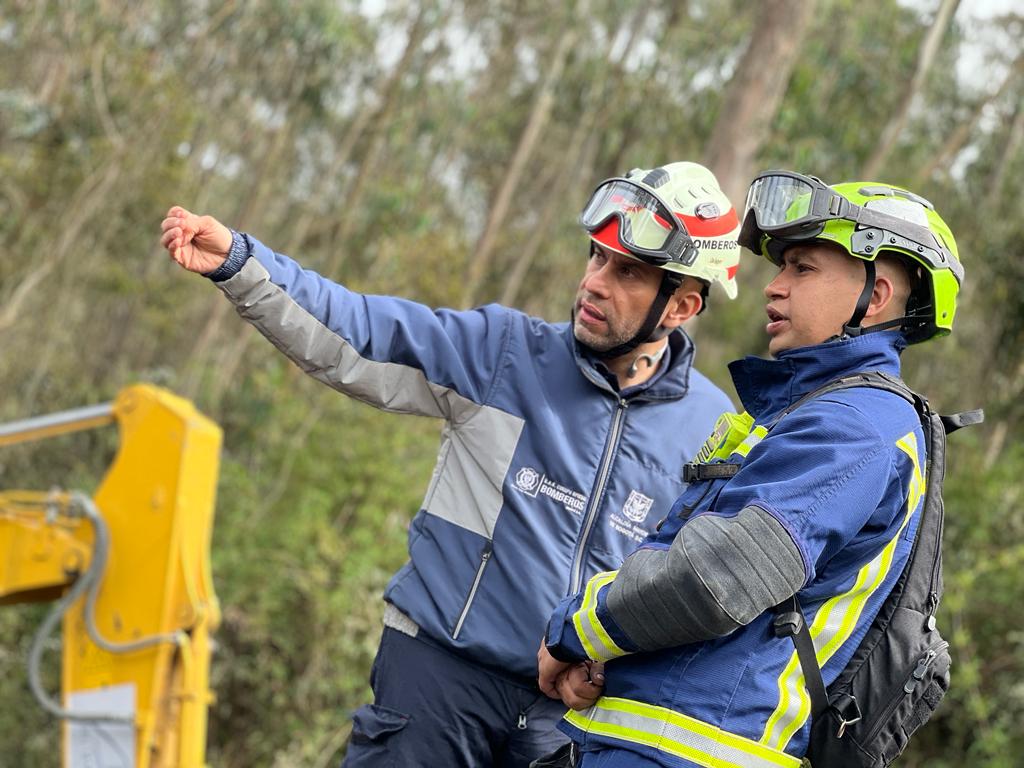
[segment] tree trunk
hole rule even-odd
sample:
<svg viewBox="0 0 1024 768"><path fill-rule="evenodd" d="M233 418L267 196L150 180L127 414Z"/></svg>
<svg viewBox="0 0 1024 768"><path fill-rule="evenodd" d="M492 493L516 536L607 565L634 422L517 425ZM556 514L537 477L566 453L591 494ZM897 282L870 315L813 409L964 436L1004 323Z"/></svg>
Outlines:
<svg viewBox="0 0 1024 768"><path fill-rule="evenodd" d="M402 80L410 69L429 27L426 22L428 10L422 5L409 30L407 42L401 58L388 78L382 91L381 104L374 116L375 130L371 135L369 144L351 187L344 196L344 209L340 212L339 223L332 236L328 260L323 268L323 274L329 277L335 274L343 263L349 246L349 240L361 211L361 206L367 182L373 175L385 146L392 116L398 105Z"/></svg>
<svg viewBox="0 0 1024 768"><path fill-rule="evenodd" d="M1024 141L1024 93L1019 98L1014 118L1004 150L996 164L992 180L988 187L985 209L990 210L994 207L1005 183L1007 170L1018 154Z"/></svg>
<svg viewBox="0 0 1024 768"><path fill-rule="evenodd" d="M767 137L774 117L781 103L816 6L815 0L765 0L760 4L750 42L728 86L705 153L705 162L716 175L724 192L735 205L739 205L753 174L756 157Z"/></svg>
<svg viewBox="0 0 1024 768"><path fill-rule="evenodd" d="M1019 57L996 91L979 101L968 120L962 122L948 138L938 152L933 155L929 162L914 175L914 183L919 184L930 178L939 168L948 167L967 142L980 121L987 107L1002 98L1008 89L1024 71L1024 57Z"/></svg>
<svg viewBox="0 0 1024 768"><path fill-rule="evenodd" d="M549 117L554 103L554 91L560 79L577 34L574 26L569 26L561 35L556 45L549 70L539 90L526 126L523 131L509 168L502 181L489 212L488 218L469 264L466 285L461 302L463 308L472 305L491 259L498 232L508 214L513 194L519 183Z"/></svg>
<svg viewBox="0 0 1024 768"><path fill-rule="evenodd" d="M540 188L548 191L541 216L522 251L518 254L499 301L502 305L515 306L530 268L547 239L556 217L564 214L565 207L563 202L573 189L572 185L580 182L578 171L588 164L583 161L587 152L593 152L595 134L602 132L607 124L609 116L616 113L615 98L623 78L622 62L645 23L649 12L648 8L641 10L632 18L627 43L620 47L620 54L615 60L609 59L606 65L589 84L582 111L567 145L561 154L562 162L554 166L550 181L542 184ZM666 22L665 30L672 25Z"/></svg>
<svg viewBox="0 0 1024 768"><path fill-rule="evenodd" d="M896 113L890 120L882 132L877 149L867 162L861 175L866 179L874 179L893 150L907 122L913 105L923 87L936 55L960 0L940 0L940 5L920 51L916 70L898 104Z"/></svg>

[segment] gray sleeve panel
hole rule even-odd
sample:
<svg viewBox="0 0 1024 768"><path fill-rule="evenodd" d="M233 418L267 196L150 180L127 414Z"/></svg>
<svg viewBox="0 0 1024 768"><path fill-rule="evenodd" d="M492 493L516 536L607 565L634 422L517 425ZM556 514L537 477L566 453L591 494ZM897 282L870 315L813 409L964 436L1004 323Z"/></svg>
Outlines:
<svg viewBox="0 0 1024 768"><path fill-rule="evenodd" d="M285 290L271 282L266 268L256 259L249 259L235 276L217 284L235 305L239 315L249 322L305 372L318 380L355 398L390 412L411 413L454 420L471 416L465 407L474 405L449 388L429 382L419 369L388 362L379 362L363 358L345 339L333 332L291 298Z"/></svg>
<svg viewBox="0 0 1024 768"><path fill-rule="evenodd" d="M306 373L338 391L383 410L444 418L447 423L437 463L422 506L426 511L490 539L503 503L503 485L524 424L523 419L494 407L478 404L453 390L428 380L420 369L395 363L374 361L361 357L355 348L295 302L283 289L271 282L266 268L256 259L250 258L235 276L216 284L236 306L238 312Z"/></svg>
<svg viewBox="0 0 1024 768"><path fill-rule="evenodd" d="M759 507L749 506L733 517L701 514L683 527L668 550L640 549L626 560L608 593L608 608L616 622L645 652L705 640L726 635L797 592L806 579L802 557L791 537L775 518Z"/></svg>

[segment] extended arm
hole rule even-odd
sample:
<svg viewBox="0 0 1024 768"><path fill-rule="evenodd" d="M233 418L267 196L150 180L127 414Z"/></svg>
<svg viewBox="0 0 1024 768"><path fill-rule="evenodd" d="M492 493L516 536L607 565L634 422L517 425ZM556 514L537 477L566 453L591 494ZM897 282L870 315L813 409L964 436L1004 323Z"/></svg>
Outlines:
<svg viewBox="0 0 1024 768"><path fill-rule="evenodd" d="M210 216L198 217L180 208L172 208L163 223L162 244L182 267L211 277L236 307L239 313L309 375L351 396L386 410L447 418L452 421L468 420L486 403L510 330L512 312L492 306L469 312L434 311L417 303L392 297L360 295L303 267L246 235L233 233Z"/></svg>

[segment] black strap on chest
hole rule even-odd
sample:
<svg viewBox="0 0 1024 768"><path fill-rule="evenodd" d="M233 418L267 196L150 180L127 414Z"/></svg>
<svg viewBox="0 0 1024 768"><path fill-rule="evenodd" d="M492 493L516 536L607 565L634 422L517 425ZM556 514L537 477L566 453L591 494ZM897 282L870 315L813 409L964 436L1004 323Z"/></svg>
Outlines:
<svg viewBox="0 0 1024 768"><path fill-rule="evenodd" d="M813 643L803 612L795 595L773 608L775 613L774 628L777 637L791 637L803 672L810 701L812 717L817 717L829 707L828 697ZM925 399L908 388L900 378L877 371L869 371L850 375L832 381L802 397L779 414L767 427L769 431L787 415L809 401L835 391L856 387L869 387L890 392L908 400L922 417L929 407Z"/></svg>
<svg viewBox="0 0 1024 768"><path fill-rule="evenodd" d="M687 483L720 479L728 479L734 476L739 470L741 465L732 463L699 464L695 463L689 463L683 466L683 480Z"/></svg>

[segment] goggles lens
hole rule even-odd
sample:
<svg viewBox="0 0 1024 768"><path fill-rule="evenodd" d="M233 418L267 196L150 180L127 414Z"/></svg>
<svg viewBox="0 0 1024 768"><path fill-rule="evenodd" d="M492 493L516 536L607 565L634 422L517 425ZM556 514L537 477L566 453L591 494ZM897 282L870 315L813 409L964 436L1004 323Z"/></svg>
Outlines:
<svg viewBox="0 0 1024 768"><path fill-rule="evenodd" d="M612 179L599 186L581 213L581 225L592 234L614 216L619 219L619 239L628 248L646 254L664 252L675 231L685 232L678 220L658 197L633 183L623 179Z"/></svg>
<svg viewBox="0 0 1024 768"><path fill-rule="evenodd" d="M753 211L758 225L762 230L768 231L783 226L790 226L806 219L810 216L812 199L815 188L809 180L790 175L764 175L757 178L752 184L748 193L746 207L748 211Z"/></svg>
<svg viewBox="0 0 1024 768"><path fill-rule="evenodd" d="M764 172L754 179L748 192L744 227L740 234L740 243L755 253L762 253L762 238L766 235L779 240L794 242L817 236L829 220L845 220L854 224L854 231L847 246L850 252L867 258L878 246L878 241L870 241L877 231L882 230L892 244L915 254L914 258L924 262L932 269L950 269L959 283L963 278L963 269L958 260L930 230L925 215L915 216L923 208L933 208L928 201L905 191L883 186L861 187L860 192L865 195L892 195L893 199L860 206L851 203L818 179L784 171ZM904 207L907 201L914 204L910 214Z"/></svg>

